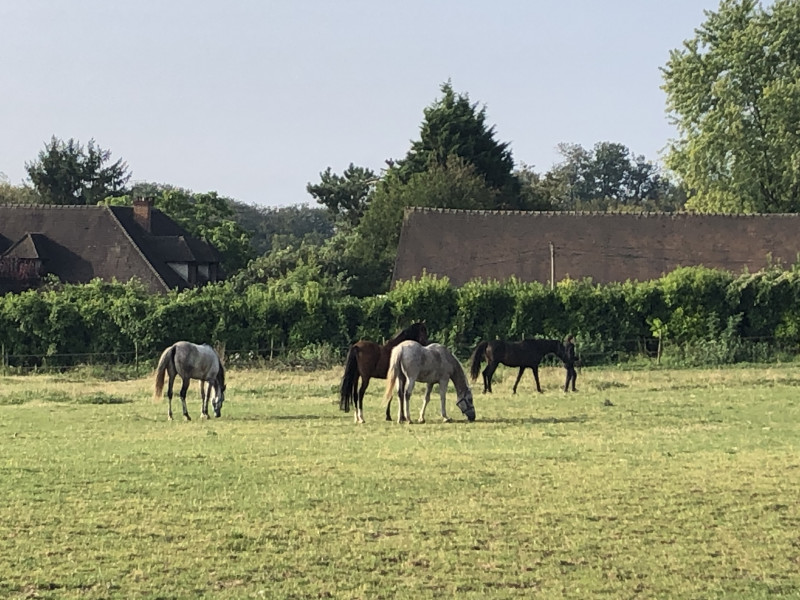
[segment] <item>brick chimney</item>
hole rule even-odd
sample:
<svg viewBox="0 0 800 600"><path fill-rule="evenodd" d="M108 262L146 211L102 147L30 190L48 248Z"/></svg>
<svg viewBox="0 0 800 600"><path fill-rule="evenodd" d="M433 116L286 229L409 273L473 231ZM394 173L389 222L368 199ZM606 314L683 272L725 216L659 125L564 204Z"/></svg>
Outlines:
<svg viewBox="0 0 800 600"><path fill-rule="evenodd" d="M133 214L135 222L139 224L146 232L151 233L151 214L153 202L153 198L140 197L133 200Z"/></svg>

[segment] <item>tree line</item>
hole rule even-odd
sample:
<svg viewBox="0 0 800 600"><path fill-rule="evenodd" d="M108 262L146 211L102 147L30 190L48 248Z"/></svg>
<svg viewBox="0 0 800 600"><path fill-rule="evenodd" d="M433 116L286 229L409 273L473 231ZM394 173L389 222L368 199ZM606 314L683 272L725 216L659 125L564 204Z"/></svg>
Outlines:
<svg viewBox="0 0 800 600"><path fill-rule="evenodd" d="M412 206L488 210L558 210L679 211L753 213L800 211L800 73L800 0L777 0L765 6L755 0L722 0L684 44L671 52L662 72L668 117L678 126L679 137L668 144L663 167L617 142L602 141L589 148L567 142L557 147L562 160L545 172L515 161L510 144L502 141L488 119L487 109L445 81L436 100L424 109L419 134L402 158L386 158L386 167L379 172L352 163L340 174L327 167L305 188L317 205L276 209L249 207L213 192L196 193L163 184L139 184L129 187L130 171L127 164L91 141L87 145L53 138L35 160L26 164L31 185L18 187L0 183L0 200L60 203L130 202L135 195L150 195L157 206L190 232L214 244L222 253L224 267L239 288L287 277L290 283L313 281L360 298L387 292L405 207Z"/></svg>

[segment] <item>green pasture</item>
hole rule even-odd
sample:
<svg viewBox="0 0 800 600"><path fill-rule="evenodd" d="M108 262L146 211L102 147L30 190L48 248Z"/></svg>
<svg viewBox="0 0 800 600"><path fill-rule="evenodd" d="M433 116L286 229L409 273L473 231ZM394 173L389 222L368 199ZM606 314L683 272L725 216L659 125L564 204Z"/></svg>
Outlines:
<svg viewBox="0 0 800 600"><path fill-rule="evenodd" d="M563 368L546 368L540 373L545 394L537 395L529 372L515 397L510 392L515 370L499 368L491 397L474 385L477 422L467 424L448 393L451 424L440 423L436 396L424 424L400 425L383 421L383 381L373 381L365 401L366 424L358 426L339 409L336 394L340 371L231 370L222 420L200 421L198 384L190 389L190 422L166 420L166 401L153 402L151 378L107 382L82 371L55 376L0 377L0 598L364 598L747 598L800 597L800 364L683 371L584 369L578 380L579 393L562 393ZM423 388L417 387L411 411L418 412Z"/></svg>

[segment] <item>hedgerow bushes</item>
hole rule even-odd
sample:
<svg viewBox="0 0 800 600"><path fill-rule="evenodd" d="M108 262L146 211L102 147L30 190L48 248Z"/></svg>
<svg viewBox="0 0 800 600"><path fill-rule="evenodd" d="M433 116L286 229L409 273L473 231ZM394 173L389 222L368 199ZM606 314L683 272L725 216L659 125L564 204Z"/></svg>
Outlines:
<svg viewBox="0 0 800 600"><path fill-rule="evenodd" d="M250 286L243 292L227 282L165 295L152 295L137 283L108 283L97 280L85 285L50 284L41 290L0 296L0 342L11 364L35 364L44 358L50 364L69 365L102 360L129 361L135 356L150 359L176 340L185 339L223 345L229 355L262 356L309 352L308 348L326 348L326 355L339 357L355 339L385 340L412 321L425 319L431 338L452 347L464 358L480 339L538 337L563 338L567 333L575 334L582 357L589 363L613 362L643 355L654 355L660 338L664 348L664 359L691 365L773 359L779 351L793 354L800 339L800 269L774 269L740 275L699 267L679 268L658 280L600 285L588 281L563 280L552 289L539 283L474 281L455 289L446 278L427 276L400 284L388 294L360 299L343 295L316 282L301 285L281 280Z"/></svg>

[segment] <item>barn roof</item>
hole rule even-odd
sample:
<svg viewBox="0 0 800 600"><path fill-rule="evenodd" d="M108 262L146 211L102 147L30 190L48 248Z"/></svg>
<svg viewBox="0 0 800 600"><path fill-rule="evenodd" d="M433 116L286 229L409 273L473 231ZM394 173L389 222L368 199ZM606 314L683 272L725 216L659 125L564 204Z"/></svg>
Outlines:
<svg viewBox="0 0 800 600"><path fill-rule="evenodd" d="M555 280L590 278L597 283L656 279L678 267L699 265L739 272L745 269L757 271L772 263L794 264L800 254L800 214L729 215L725 214L563 212L477 211L446 209L408 208L404 216L392 283L421 276L423 272L448 277L453 285L460 286L474 278L503 280L513 276L523 281L550 282L553 272Z"/></svg>

